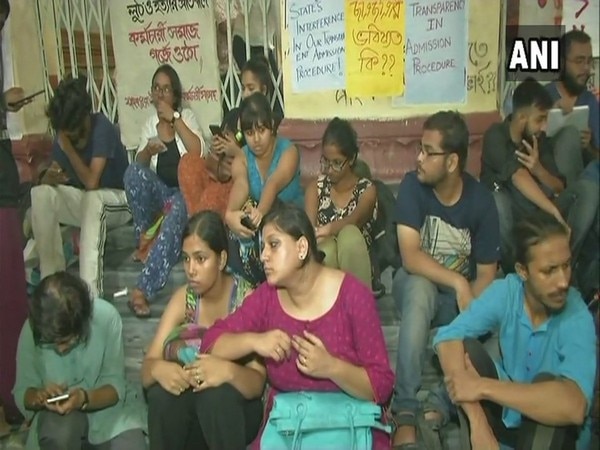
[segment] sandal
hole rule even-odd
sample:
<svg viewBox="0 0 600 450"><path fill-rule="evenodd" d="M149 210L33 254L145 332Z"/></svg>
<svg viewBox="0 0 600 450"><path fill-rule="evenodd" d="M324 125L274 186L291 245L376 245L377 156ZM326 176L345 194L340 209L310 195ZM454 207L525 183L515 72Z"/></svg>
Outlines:
<svg viewBox="0 0 600 450"><path fill-rule="evenodd" d="M396 431L403 426L413 426L418 440L418 429L417 422L416 418L414 414L410 412L403 412L392 415L392 420L394 427L394 433L392 437L392 441L395 436ZM421 446L419 446L418 442L406 442L401 444L392 444L392 450L422 450Z"/></svg>
<svg viewBox="0 0 600 450"><path fill-rule="evenodd" d="M420 413L417 417L417 429L426 449L429 450L442 450L442 446L439 432L442 425L442 417L436 420L426 419L424 413Z"/></svg>
<svg viewBox="0 0 600 450"><path fill-rule="evenodd" d="M133 291L131 299L126 303L129 309L137 318L142 319L147 319L151 317L151 312L150 307L146 299L142 293L138 291Z"/></svg>

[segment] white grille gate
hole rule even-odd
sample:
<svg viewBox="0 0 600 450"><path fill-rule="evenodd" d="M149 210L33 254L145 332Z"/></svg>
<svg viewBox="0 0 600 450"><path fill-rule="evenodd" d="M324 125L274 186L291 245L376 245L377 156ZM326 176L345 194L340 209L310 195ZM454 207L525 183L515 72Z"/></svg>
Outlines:
<svg viewBox="0 0 600 450"><path fill-rule="evenodd" d="M115 81L115 69L112 44L109 11L109 1L124 1L131 3L160 2L165 0L36 0L36 13L38 29L38 37L43 57L43 68L45 76L47 98L51 97L53 87L66 76L88 75L88 90L91 94L94 111L101 111L114 122L118 122L117 97L117 87ZM211 0L222 5L226 13L227 32L226 37L228 60L225 73L221 77L221 84L224 106L228 109L238 105L241 99L240 67L236 65L233 55L233 43L234 39L232 11L237 10L246 17L260 18L262 22L262 45L265 57L269 58L269 50L271 50L277 66L275 73L271 72L273 88L272 105L278 104L283 111L281 59L279 0ZM246 20L243 27L246 55L251 53L249 21ZM276 17L276 25L274 30L269 29L269 17Z"/></svg>

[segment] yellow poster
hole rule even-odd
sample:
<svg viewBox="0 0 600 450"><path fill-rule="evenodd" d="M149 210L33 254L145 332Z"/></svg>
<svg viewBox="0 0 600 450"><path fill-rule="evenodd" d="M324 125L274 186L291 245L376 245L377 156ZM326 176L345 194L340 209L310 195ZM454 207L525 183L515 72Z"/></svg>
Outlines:
<svg viewBox="0 0 600 450"><path fill-rule="evenodd" d="M391 96L402 95L404 91L404 68L405 6L404 0L347 0L345 4L346 40L346 89L349 96Z"/></svg>

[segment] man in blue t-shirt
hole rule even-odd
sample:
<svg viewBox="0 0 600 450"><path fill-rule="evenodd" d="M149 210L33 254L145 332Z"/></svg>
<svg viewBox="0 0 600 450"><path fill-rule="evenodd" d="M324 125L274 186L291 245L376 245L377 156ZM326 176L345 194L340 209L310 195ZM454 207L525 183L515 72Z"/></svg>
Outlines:
<svg viewBox="0 0 600 450"><path fill-rule="evenodd" d="M92 101L86 90L86 78L64 79L58 86L48 107L49 120L56 133L51 155L52 163L42 176L41 184L31 190L32 207L31 212L32 227L40 262L41 279L65 268L66 264L59 224L80 227L79 253L80 275L89 285L93 296L102 295L102 259L107 228L123 225L131 220L123 187L123 176L128 164L127 154L121 142L119 130L101 113L92 113Z"/></svg>
<svg viewBox="0 0 600 450"><path fill-rule="evenodd" d="M593 62L591 37L581 30L572 30L563 35L561 45L561 53L562 61L560 78L545 87L552 98L555 107L562 109L565 114L571 112L575 106L589 106L588 130L580 131L572 127L565 127L551 139L558 168L565 177L568 185L578 178L584 167L591 161L598 158L600 146L600 106L598 98L587 88L587 84L592 74Z"/></svg>
<svg viewBox="0 0 600 450"><path fill-rule="evenodd" d="M472 448L497 448L500 442L504 448L559 449L588 449L590 444L590 412L594 399L594 387L597 359L596 336L592 317L579 292L570 286L571 268L568 230L554 217L543 211L537 211L517 224L514 231L517 260L517 273L495 281L450 324L438 330L433 342L445 376L445 389L434 391L428 399L430 423L444 424L448 420L453 403L458 406L463 442L470 441ZM500 354L495 357L490 356L477 339L489 333L499 333Z"/></svg>
<svg viewBox="0 0 600 450"><path fill-rule="evenodd" d="M416 443L416 417L420 406L416 396L421 384L422 366L431 326L448 323L491 283L496 274L500 243L498 217L492 194L473 177L465 172L469 141L469 131L462 117L457 112L443 111L433 115L426 120L418 152L416 171L408 173L401 183L397 199L396 220L402 266L393 279L392 295L401 314L395 388L392 410L398 427L394 437L394 445Z"/></svg>

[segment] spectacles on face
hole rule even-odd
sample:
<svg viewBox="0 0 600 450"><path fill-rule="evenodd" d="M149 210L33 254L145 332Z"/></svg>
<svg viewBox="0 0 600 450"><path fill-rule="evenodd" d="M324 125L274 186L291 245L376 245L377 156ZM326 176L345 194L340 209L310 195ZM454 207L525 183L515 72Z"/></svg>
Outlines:
<svg viewBox="0 0 600 450"><path fill-rule="evenodd" d="M336 172L340 172L345 166L348 162L348 160L346 159L342 161L334 161L336 160L331 161L326 158L323 156L321 156L320 161L321 171L324 172L328 171L330 169Z"/></svg>
<svg viewBox="0 0 600 450"><path fill-rule="evenodd" d="M77 344L79 340L79 336L69 336L71 337L57 339L56 341L52 342L44 342L40 343L39 347L46 350L58 350L59 348L68 349L73 348Z"/></svg>
<svg viewBox="0 0 600 450"><path fill-rule="evenodd" d="M445 152L436 152L427 150L423 145L419 143L416 148L416 151L418 156L423 156L425 160L429 157L438 156L443 156L448 154Z"/></svg>
<svg viewBox="0 0 600 450"><path fill-rule="evenodd" d="M586 57L583 56L579 57L566 59L570 62L575 65L580 66L587 66L592 67L593 65L593 58L591 57Z"/></svg>
<svg viewBox="0 0 600 450"><path fill-rule="evenodd" d="M152 92L155 94L169 95L173 92L172 87L168 86L166 86L162 87L158 85L154 85L153 87L152 85Z"/></svg>

